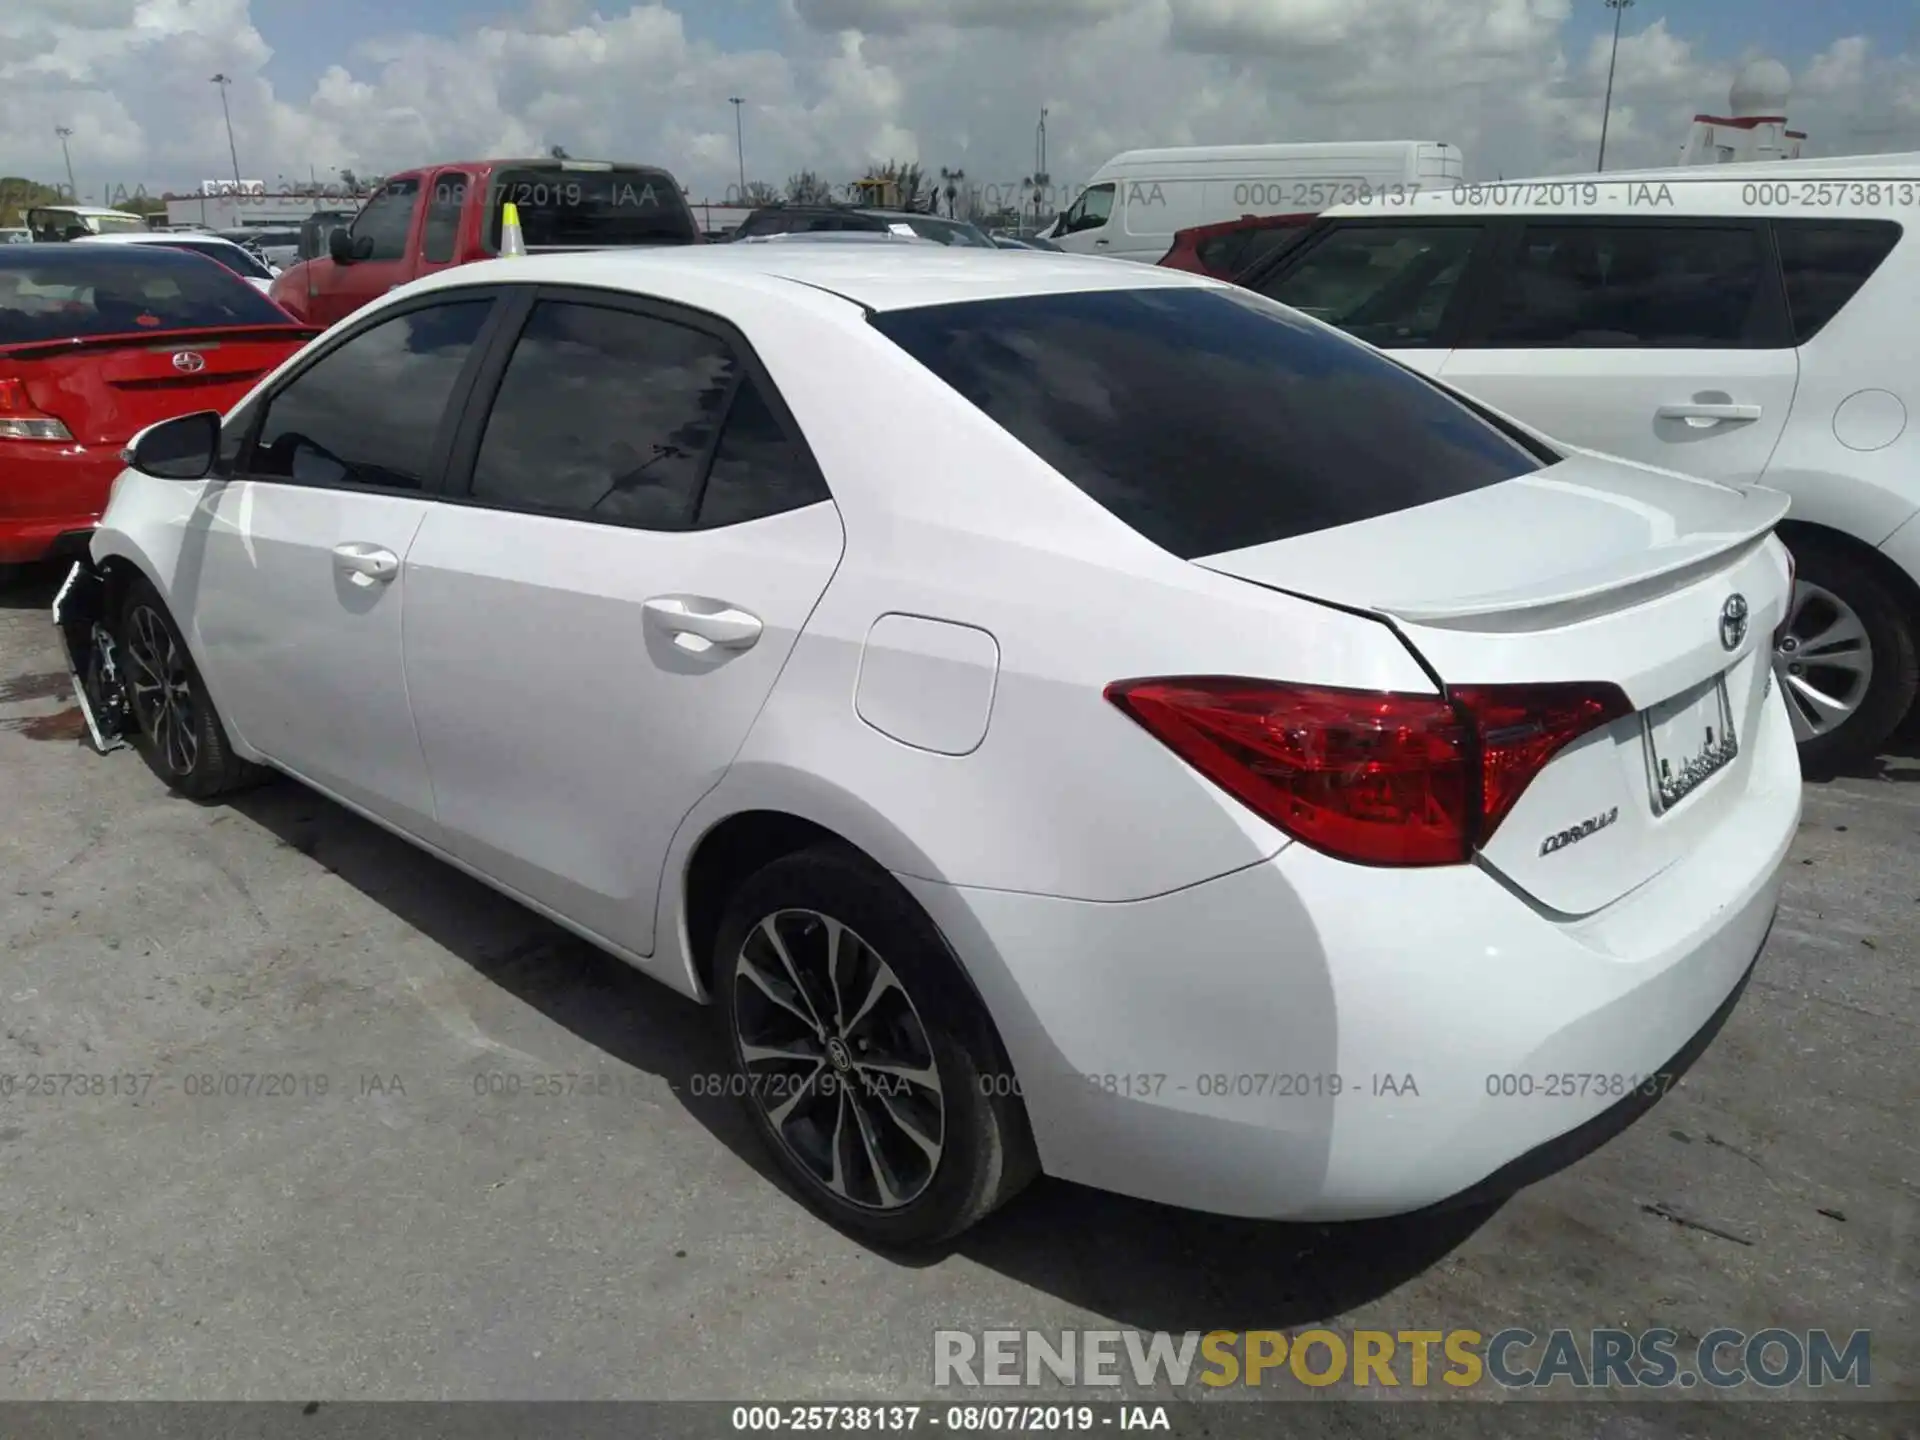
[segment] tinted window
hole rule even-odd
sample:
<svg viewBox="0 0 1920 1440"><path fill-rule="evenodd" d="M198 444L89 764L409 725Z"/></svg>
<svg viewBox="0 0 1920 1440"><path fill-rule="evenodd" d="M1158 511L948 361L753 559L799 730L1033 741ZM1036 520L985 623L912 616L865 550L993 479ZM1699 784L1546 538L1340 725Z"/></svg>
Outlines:
<svg viewBox="0 0 1920 1440"><path fill-rule="evenodd" d="M698 238L693 218L676 181L665 171L630 167L599 171L555 168L517 169L495 174L489 199L488 247L498 251L501 206L509 201L517 205L524 241L529 248L694 243Z"/></svg>
<svg viewBox="0 0 1920 1440"><path fill-rule="evenodd" d="M959 222L927 216L913 215L902 220L914 233L944 245L979 248L994 248L991 241L973 227Z"/></svg>
<svg viewBox="0 0 1920 1440"><path fill-rule="evenodd" d="M729 410L699 503L697 527L710 528L740 523L809 505L831 498L808 457L790 438L752 378L744 379Z"/></svg>
<svg viewBox="0 0 1920 1440"><path fill-rule="evenodd" d="M213 260L239 275L260 278L271 278L271 272L254 256L238 244L189 241L166 241L166 247L200 255Z"/></svg>
<svg viewBox="0 0 1920 1440"><path fill-rule="evenodd" d="M872 322L1095 500L1155 543L1185 558L1215 554L1371 518L1493 484L1541 468L1536 458L1439 389L1386 359L1245 292L1179 287L1016 298L880 313Z"/></svg>
<svg viewBox="0 0 1920 1440"><path fill-rule="evenodd" d="M1723 348L1751 343L1761 334L1764 267L1760 235L1752 229L1670 226L1537 225L1522 232L1520 252L1506 272L1491 328L1480 344L1496 346Z"/></svg>
<svg viewBox="0 0 1920 1440"><path fill-rule="evenodd" d="M435 178L428 200L423 232L422 257L425 262L439 264L450 262L454 257L460 219L463 215L471 178L458 172L443 172Z"/></svg>
<svg viewBox="0 0 1920 1440"><path fill-rule="evenodd" d="M9 249L0 260L0 344L78 337L241 325L285 327L293 323L287 314L231 271L164 246L85 244Z"/></svg>
<svg viewBox="0 0 1920 1440"><path fill-rule="evenodd" d="M371 251L361 258L375 260L392 260L405 258L413 217L419 198L420 185L416 178L391 182L370 200L352 223L351 232L357 244L371 240Z"/></svg>
<svg viewBox="0 0 1920 1440"><path fill-rule="evenodd" d="M1890 252L1902 234L1902 226L1890 221L1862 221L1776 220L1774 226L1796 345L1805 343L1844 307Z"/></svg>
<svg viewBox="0 0 1920 1440"><path fill-rule="evenodd" d="M689 523L698 479L738 366L725 344L701 331L628 312L560 302L537 304L510 358L475 464L471 493L477 498L508 506L659 529L682 529Z"/></svg>
<svg viewBox="0 0 1920 1440"><path fill-rule="evenodd" d="M1481 230L1472 226L1353 225L1335 227L1279 274L1259 286L1262 293L1383 348L1416 346L1433 343Z"/></svg>
<svg viewBox="0 0 1920 1440"><path fill-rule="evenodd" d="M380 323L354 337L301 373L270 400L249 468L254 475L320 486L361 485L411 490L423 488L446 405L490 309L490 301L473 299L416 310Z"/></svg>

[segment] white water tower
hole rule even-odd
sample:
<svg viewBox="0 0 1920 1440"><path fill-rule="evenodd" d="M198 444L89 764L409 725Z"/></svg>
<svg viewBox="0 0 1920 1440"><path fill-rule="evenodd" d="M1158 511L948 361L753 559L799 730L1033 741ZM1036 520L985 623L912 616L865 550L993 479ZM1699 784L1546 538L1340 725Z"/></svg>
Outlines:
<svg viewBox="0 0 1920 1440"><path fill-rule="evenodd" d="M1727 115L1696 114L1679 162L1684 165L1696 165L1792 159L1800 158L1805 133L1787 128L1787 106L1791 91L1791 77L1783 64L1770 58L1756 58L1743 65L1731 88Z"/></svg>

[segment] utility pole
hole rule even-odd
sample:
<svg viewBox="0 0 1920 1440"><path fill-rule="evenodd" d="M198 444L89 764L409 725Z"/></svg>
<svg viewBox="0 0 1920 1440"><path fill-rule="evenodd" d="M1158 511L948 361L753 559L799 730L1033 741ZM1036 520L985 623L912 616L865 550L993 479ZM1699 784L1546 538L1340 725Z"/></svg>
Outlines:
<svg viewBox="0 0 1920 1440"><path fill-rule="evenodd" d="M737 149L739 165L739 205L747 205L746 183L744 165L744 151L742 109L745 99L737 97L729 97L729 103L735 108Z"/></svg>
<svg viewBox="0 0 1920 1440"><path fill-rule="evenodd" d="M68 195L69 203L78 203L77 185L75 181L68 145L68 139L74 133L70 127L56 126L55 131L61 142L68 181Z"/></svg>
<svg viewBox="0 0 1920 1440"><path fill-rule="evenodd" d="M1604 170L1604 165L1611 103L1621 26L1624 10L1633 4L1635 0L1604 0L1605 5L1615 13L1615 18L1605 100L1603 106L1603 122L1596 165L1596 172Z"/></svg>
<svg viewBox="0 0 1920 1440"><path fill-rule="evenodd" d="M229 144L235 185L237 194L240 188L241 181L227 92L232 81L230 77L223 73L219 73L212 77L210 82L219 85Z"/></svg>

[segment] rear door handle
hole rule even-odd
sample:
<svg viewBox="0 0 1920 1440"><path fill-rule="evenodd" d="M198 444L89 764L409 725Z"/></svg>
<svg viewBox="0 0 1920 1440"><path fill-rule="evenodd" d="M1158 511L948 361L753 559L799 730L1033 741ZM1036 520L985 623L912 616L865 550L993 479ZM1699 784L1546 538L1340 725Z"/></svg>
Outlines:
<svg viewBox="0 0 1920 1440"><path fill-rule="evenodd" d="M336 569L349 575L354 583L362 586L390 582L397 574L400 567L399 557L388 549L360 542L348 542L334 547L332 552Z"/></svg>
<svg viewBox="0 0 1920 1440"><path fill-rule="evenodd" d="M644 602L643 610L648 619L672 635L675 645L692 653L701 653L716 647L732 650L745 650L754 645L762 634L763 626L759 618L726 602L691 596L655 596Z"/></svg>
<svg viewBox="0 0 1920 1440"><path fill-rule="evenodd" d="M1747 404L1690 402L1660 406L1656 412L1658 418L1710 422L1755 421L1761 418L1762 408L1757 405Z"/></svg>

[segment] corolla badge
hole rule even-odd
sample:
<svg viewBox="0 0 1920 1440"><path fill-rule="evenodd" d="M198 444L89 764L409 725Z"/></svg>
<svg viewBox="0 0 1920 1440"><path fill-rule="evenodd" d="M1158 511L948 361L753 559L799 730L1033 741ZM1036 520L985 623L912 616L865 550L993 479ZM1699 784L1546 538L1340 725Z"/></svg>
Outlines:
<svg viewBox="0 0 1920 1440"><path fill-rule="evenodd" d="M206 362L204 356L196 351L182 351L173 354L171 362L175 369L185 373L197 373L205 369Z"/></svg>
<svg viewBox="0 0 1920 1440"><path fill-rule="evenodd" d="M1749 608L1743 595L1736 593L1729 596L1721 608L1719 623L1720 637L1724 649L1730 651L1737 649L1747 635Z"/></svg>
<svg viewBox="0 0 1920 1440"><path fill-rule="evenodd" d="M1607 811L1545 838L1540 847L1540 856L1546 856L1582 840L1615 823L1620 815L1616 805Z"/></svg>

